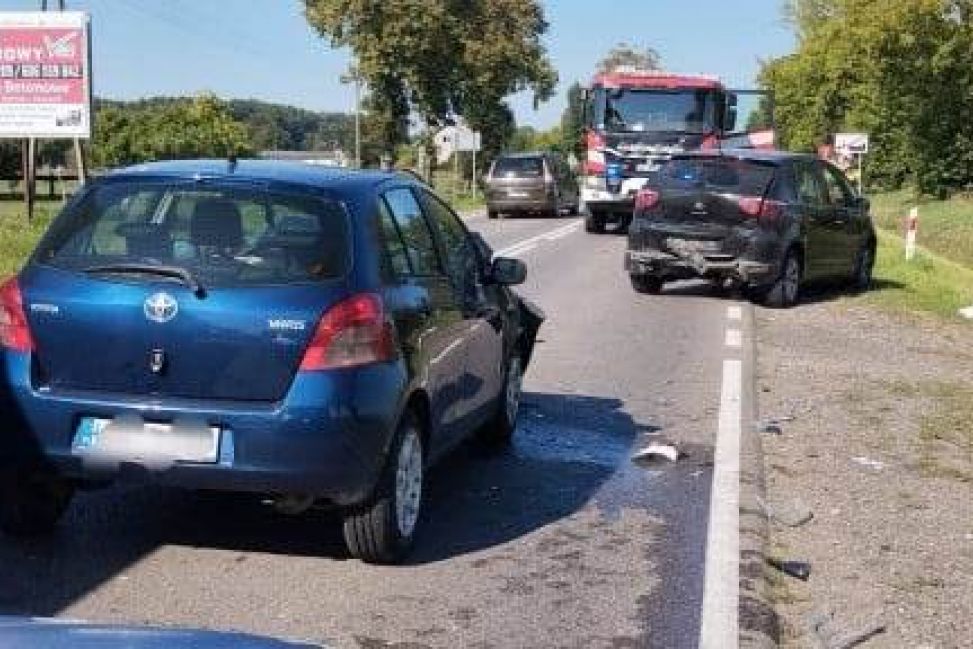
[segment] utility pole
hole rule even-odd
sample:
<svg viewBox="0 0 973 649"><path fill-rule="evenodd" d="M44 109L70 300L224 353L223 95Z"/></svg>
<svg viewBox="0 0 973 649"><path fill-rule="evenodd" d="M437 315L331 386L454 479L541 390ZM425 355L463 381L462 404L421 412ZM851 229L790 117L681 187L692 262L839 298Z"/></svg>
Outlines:
<svg viewBox="0 0 973 649"><path fill-rule="evenodd" d="M352 65L349 69L349 72L341 76L340 80L343 84L354 83L355 87L355 167L360 169L362 165L361 152L361 75L356 65Z"/></svg>

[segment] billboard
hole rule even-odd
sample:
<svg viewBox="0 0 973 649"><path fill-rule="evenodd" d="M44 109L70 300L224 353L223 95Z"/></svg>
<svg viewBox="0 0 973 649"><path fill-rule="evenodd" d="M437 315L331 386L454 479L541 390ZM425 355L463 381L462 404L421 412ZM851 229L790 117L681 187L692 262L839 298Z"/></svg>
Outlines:
<svg viewBox="0 0 973 649"><path fill-rule="evenodd" d="M89 138L91 134L90 21L84 12L0 12L0 138Z"/></svg>

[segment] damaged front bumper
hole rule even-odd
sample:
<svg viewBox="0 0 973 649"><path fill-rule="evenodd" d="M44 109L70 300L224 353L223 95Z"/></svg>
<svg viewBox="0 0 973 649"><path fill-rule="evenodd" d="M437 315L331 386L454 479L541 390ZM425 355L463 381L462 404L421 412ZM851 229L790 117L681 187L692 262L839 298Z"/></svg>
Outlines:
<svg viewBox="0 0 973 649"><path fill-rule="evenodd" d="M669 279L686 279L697 277L716 279L730 279L744 284L755 285L770 282L776 275L776 268L774 264L760 261L738 258L723 254L709 254L702 252L687 252L680 254L655 250L630 250L626 252L624 263L625 270L632 275L653 275Z"/></svg>

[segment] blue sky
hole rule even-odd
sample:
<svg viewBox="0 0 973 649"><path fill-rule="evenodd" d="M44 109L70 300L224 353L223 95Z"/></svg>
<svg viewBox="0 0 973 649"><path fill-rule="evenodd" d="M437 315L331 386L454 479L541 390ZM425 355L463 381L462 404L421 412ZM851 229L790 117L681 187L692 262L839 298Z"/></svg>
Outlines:
<svg viewBox="0 0 973 649"><path fill-rule="evenodd" d="M348 66L349 52L332 49L309 29L301 13L302 2L294 0L66 0L69 9L90 11L93 20L95 94L121 99L211 91L223 97L251 97L319 110L351 111L354 93L337 79ZM664 67L676 72L717 74L735 88L752 86L760 61L792 50L794 37L780 19L780 0L747 0L731 3L721 0L550 0L544 3L550 28L544 40L561 79L558 96L534 112L530 96L515 96L511 102L519 122L545 128L557 122L563 106L564 91L573 81L587 79L599 57L620 40L653 47L660 52ZM40 6L38 0L5 0L4 9L32 10Z"/></svg>

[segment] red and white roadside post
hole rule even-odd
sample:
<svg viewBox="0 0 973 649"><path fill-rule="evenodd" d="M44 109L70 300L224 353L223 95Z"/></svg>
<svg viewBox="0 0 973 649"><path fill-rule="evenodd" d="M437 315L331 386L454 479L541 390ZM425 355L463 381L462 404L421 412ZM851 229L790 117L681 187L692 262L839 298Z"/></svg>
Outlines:
<svg viewBox="0 0 973 649"><path fill-rule="evenodd" d="M918 207L914 207L910 210L907 222L905 244L905 256L907 261L914 259L916 252L916 246L918 223Z"/></svg>

